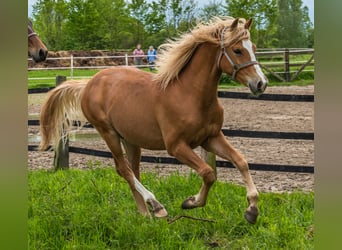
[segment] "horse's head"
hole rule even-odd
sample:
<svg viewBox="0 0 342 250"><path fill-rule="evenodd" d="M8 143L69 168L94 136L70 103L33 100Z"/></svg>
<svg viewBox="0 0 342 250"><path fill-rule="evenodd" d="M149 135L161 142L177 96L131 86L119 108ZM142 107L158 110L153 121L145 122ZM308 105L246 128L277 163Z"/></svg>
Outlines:
<svg viewBox="0 0 342 250"><path fill-rule="evenodd" d="M249 87L251 91L254 95L260 95L266 88L268 81L261 69L258 62L256 61L255 52L256 47L250 40L249 30L253 20L251 19L244 23L239 23L239 18L236 18L230 26L225 26L221 32L220 36L221 48L217 63L220 70L230 75L235 80ZM227 45L226 42L226 36L231 36L231 43ZM234 41L234 36L241 38Z"/></svg>
<svg viewBox="0 0 342 250"><path fill-rule="evenodd" d="M47 56L48 52L47 48L34 31L32 27L32 24L30 20L28 20L28 50L29 54L35 62L40 62L45 60Z"/></svg>

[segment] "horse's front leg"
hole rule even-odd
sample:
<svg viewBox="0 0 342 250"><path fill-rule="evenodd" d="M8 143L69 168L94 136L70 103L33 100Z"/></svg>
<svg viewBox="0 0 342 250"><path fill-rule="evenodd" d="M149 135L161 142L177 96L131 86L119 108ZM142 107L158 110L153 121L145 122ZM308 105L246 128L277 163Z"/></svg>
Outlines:
<svg viewBox="0 0 342 250"><path fill-rule="evenodd" d="M215 154L231 162L240 172L246 184L247 194L247 199L249 205L245 213L245 217L247 221L253 224L257 221L258 211L257 204L259 195L251 176L249 172L249 168L248 164L243 155L238 152L228 141L225 137L221 131L217 137L211 137L201 146L206 150Z"/></svg>
<svg viewBox="0 0 342 250"><path fill-rule="evenodd" d="M197 173L201 176L203 180L202 185L200 190L197 194L186 199L182 204L182 209L190 209L205 206L207 198L210 188L216 179L215 177L214 170L197 155L193 151L190 146L185 143L181 142L173 145L169 145L168 150L169 154L175 157L180 161L185 164L197 171Z"/></svg>

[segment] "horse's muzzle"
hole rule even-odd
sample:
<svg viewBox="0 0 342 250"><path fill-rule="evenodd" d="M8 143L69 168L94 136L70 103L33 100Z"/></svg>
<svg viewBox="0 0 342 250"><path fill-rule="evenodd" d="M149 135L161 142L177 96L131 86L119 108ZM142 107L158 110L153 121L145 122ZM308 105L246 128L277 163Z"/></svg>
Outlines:
<svg viewBox="0 0 342 250"><path fill-rule="evenodd" d="M47 50L41 49L39 51L39 57L41 61L44 61L46 59L48 52Z"/></svg>
<svg viewBox="0 0 342 250"><path fill-rule="evenodd" d="M45 61L48 54L48 50L47 50L41 48L36 52L37 53L31 54L31 56L35 63L37 63Z"/></svg>
<svg viewBox="0 0 342 250"><path fill-rule="evenodd" d="M260 80L255 82L250 82L248 83L248 87L249 87L253 95L258 96L264 92L267 86L268 82L269 81L264 81Z"/></svg>
<svg viewBox="0 0 342 250"><path fill-rule="evenodd" d="M33 58L36 63L40 62L45 61L46 57L47 57L48 51L41 48L40 50L39 48L38 55L34 56L33 57Z"/></svg>

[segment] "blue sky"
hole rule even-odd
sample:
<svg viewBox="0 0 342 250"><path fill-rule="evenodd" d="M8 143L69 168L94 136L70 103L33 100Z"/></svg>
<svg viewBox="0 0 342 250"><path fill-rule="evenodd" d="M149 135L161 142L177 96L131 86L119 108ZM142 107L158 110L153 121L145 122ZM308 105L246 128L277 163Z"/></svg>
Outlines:
<svg viewBox="0 0 342 250"><path fill-rule="evenodd" d="M309 9L309 15L312 22L313 24L314 22L314 0L302 0L304 6L307 6ZM32 10L32 5L37 1L35 0L28 0L28 15L31 16ZM206 0L197 0L198 4L201 6L202 6L208 3L210 1Z"/></svg>

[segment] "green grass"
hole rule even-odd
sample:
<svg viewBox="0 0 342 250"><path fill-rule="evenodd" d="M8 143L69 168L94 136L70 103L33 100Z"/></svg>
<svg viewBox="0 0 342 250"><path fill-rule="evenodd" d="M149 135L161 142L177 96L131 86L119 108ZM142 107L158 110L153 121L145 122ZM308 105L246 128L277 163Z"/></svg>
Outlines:
<svg viewBox="0 0 342 250"><path fill-rule="evenodd" d="M36 79L28 80L28 88L30 89L44 87L51 87L55 86L55 78L57 75L66 76L69 80L70 78L70 70L36 70L32 71L28 71L28 78L54 78L52 79ZM98 72L100 70L86 69L75 69L73 73L73 75L75 78L80 76L85 77L89 76L88 77L90 78Z"/></svg>
<svg viewBox="0 0 342 250"><path fill-rule="evenodd" d="M212 219L216 222L195 221L188 219L182 218L169 225L166 219L148 219L138 214L137 210L127 183L110 168L95 168L91 170L45 171L29 171L28 235L29 249L188 249L208 249L215 244L220 249L313 249L313 235L312 231L314 203L314 193L295 192L291 194L260 194L260 215L255 225L248 224L243 217L246 206L245 188L227 183L216 182L209 195L206 207L192 210L181 210L180 205L182 200L198 191L201 184L200 178L194 174L184 178L175 173L169 177L158 177L153 174L142 174L142 183L154 193L159 200L167 209L171 218L181 214L202 218Z"/></svg>
<svg viewBox="0 0 342 250"><path fill-rule="evenodd" d="M28 88L31 89L45 87L51 87L55 86L55 77L58 75L66 76L68 80L69 78L70 80L70 70L65 69L61 70L40 70L28 71L28 78L53 78L51 79L29 79L28 82ZM90 78L100 71L99 69L74 69L73 73L73 77L75 78L82 77L88 77ZM149 68L142 68L142 70L150 72ZM156 70L152 71L156 73Z"/></svg>

